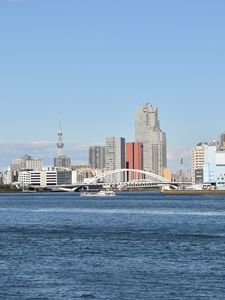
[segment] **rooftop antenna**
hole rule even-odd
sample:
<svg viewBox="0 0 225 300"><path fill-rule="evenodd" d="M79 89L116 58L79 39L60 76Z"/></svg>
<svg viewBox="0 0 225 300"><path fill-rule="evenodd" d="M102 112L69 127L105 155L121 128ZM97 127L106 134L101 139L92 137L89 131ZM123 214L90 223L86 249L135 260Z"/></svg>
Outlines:
<svg viewBox="0 0 225 300"><path fill-rule="evenodd" d="M62 130L61 123L62 115L60 111L59 113L59 130Z"/></svg>

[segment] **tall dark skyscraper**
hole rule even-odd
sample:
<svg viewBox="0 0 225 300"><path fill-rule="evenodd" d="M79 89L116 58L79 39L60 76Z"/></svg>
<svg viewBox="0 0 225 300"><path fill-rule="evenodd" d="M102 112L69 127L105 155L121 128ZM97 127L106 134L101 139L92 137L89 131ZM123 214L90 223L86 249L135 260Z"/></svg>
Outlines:
<svg viewBox="0 0 225 300"><path fill-rule="evenodd" d="M141 142L143 145L143 169L158 175L163 175L163 168L166 168L167 164L166 151L166 133L160 129L160 125L158 117L158 109L153 107L150 103L146 103L138 109L136 118L135 129L135 137L137 142Z"/></svg>

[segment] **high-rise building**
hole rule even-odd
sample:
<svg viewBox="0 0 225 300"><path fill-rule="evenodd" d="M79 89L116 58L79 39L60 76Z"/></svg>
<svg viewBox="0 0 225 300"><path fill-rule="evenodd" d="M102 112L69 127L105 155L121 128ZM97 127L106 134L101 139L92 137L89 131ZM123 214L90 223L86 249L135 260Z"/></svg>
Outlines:
<svg viewBox="0 0 225 300"><path fill-rule="evenodd" d="M107 137L106 139L106 143L105 162L105 166L107 170L110 170L121 169L125 168L125 139L121 137Z"/></svg>
<svg viewBox="0 0 225 300"><path fill-rule="evenodd" d="M70 158L65 155L61 156L58 156L54 158L54 167L59 168L70 168L71 166L71 158Z"/></svg>
<svg viewBox="0 0 225 300"><path fill-rule="evenodd" d="M63 155L63 150L64 144L62 138L63 133L61 127L61 123L60 121L58 132L57 150L57 157L54 158L54 167L59 168L70 168L71 166L71 158L70 158L65 155Z"/></svg>
<svg viewBox="0 0 225 300"><path fill-rule="evenodd" d="M130 143L126 143L126 168L129 169L143 170L143 144L138 142L128 142ZM137 180L142 178L142 175L138 173L131 172L127 172L127 179L130 180Z"/></svg>
<svg viewBox="0 0 225 300"><path fill-rule="evenodd" d="M93 146L89 148L89 166L94 169L104 169L105 167L105 146Z"/></svg>
<svg viewBox="0 0 225 300"><path fill-rule="evenodd" d="M143 168L143 144L138 142L128 142L130 143L126 143L126 168L131 169L135 169L142 170Z"/></svg>
<svg viewBox="0 0 225 300"><path fill-rule="evenodd" d="M12 161L10 164L10 170L13 171L31 170L41 170L43 167L43 160L39 158L33 158L29 155L25 155L20 158L22 159L17 159Z"/></svg>
<svg viewBox="0 0 225 300"><path fill-rule="evenodd" d="M220 150L225 151L225 132L223 132L220 137L220 145L219 146Z"/></svg>
<svg viewBox="0 0 225 300"><path fill-rule="evenodd" d="M192 153L192 180L193 184L202 184L203 182L203 166L205 162L206 158L206 151L208 147L208 143L202 142L200 143L199 143L193 148Z"/></svg>
<svg viewBox="0 0 225 300"><path fill-rule="evenodd" d="M158 116L158 109L153 107L150 103L146 103L138 109L135 125L135 137L136 141L143 144L143 169L158 175L162 176L163 168L167 168L166 147L166 133L161 130L159 121Z"/></svg>
<svg viewBox="0 0 225 300"><path fill-rule="evenodd" d="M43 167L43 161L42 159L29 157L29 158L25 160L26 162L26 169L31 170L41 170Z"/></svg>

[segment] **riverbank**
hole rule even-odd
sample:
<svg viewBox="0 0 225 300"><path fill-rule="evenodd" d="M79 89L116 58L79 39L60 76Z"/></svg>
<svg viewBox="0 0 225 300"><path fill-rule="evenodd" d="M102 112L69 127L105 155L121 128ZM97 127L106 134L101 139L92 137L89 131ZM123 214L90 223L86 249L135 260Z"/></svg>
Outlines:
<svg viewBox="0 0 225 300"><path fill-rule="evenodd" d="M1 184L0 187L0 193L15 193L22 192L22 189L18 189L15 185L7 184Z"/></svg>
<svg viewBox="0 0 225 300"><path fill-rule="evenodd" d="M165 190L161 192L163 193L162 194L179 195L219 195L225 195L225 190Z"/></svg>

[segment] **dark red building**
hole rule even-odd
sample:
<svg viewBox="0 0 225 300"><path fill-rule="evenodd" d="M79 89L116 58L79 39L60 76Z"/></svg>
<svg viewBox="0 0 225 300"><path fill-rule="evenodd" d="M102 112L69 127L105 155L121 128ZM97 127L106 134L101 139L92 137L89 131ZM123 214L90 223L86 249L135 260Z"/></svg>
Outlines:
<svg viewBox="0 0 225 300"><path fill-rule="evenodd" d="M134 169L143 170L143 144L139 142L128 142L130 143L126 143L126 168L129 169ZM132 179L138 179L139 177L140 176L135 176L135 178L129 178ZM133 175L132 177L134 177Z"/></svg>

